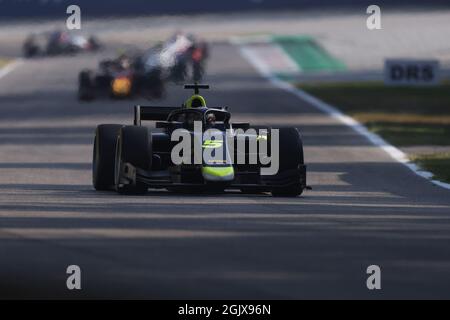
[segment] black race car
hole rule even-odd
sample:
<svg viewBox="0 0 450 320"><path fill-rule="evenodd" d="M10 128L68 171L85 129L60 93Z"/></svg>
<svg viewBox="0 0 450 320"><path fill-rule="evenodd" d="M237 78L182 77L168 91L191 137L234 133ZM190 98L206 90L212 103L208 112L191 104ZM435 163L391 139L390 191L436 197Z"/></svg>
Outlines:
<svg viewBox="0 0 450 320"><path fill-rule="evenodd" d="M48 56L70 54L75 54L81 52L87 52L99 50L101 46L100 42L95 37L91 36L87 38L81 35L77 35L64 31L58 31L47 32L40 34L32 34L28 36L23 45L23 55L28 58L39 56Z"/></svg>
<svg viewBox="0 0 450 320"><path fill-rule="evenodd" d="M114 59L105 60L100 62L98 71L84 70L79 74L78 96L80 100L92 100L98 96L105 95L115 98L130 98L137 95L150 99L158 99L164 95L166 82L180 83L188 79L198 82L203 78L209 53L207 44L192 35L188 35L178 31L168 40L143 51L137 49L129 50Z"/></svg>
<svg viewBox="0 0 450 320"><path fill-rule="evenodd" d="M204 98L198 94L198 89L210 87L208 85L185 85L186 88L195 90L195 94L188 99L182 107L135 106L134 125L105 124L97 126L93 152L93 184L96 190L114 190L126 194L137 194L147 192L149 188L164 188L169 190L185 192L208 191L222 192L226 189L238 189L245 193L259 193L270 192L275 196L299 196L306 187L306 166L304 165L302 141L299 132L296 128L265 129L255 130L246 123L230 123L230 114L226 108L208 108ZM145 120L156 121L156 129L151 129L141 124Z"/></svg>
<svg viewBox="0 0 450 320"><path fill-rule="evenodd" d="M105 60L101 61L97 72L86 70L81 71L79 75L78 86L78 96L79 100L86 101L92 100L98 97L105 96L113 98L131 98L138 95L149 99L156 98L161 98L164 93L164 84L159 70L145 71L140 62L140 56L137 54L127 53L121 55L115 59Z"/></svg>
<svg viewBox="0 0 450 320"><path fill-rule="evenodd" d="M177 32L167 40L145 51L141 57L141 63L146 72L152 72L156 70L160 71L161 77L166 81L172 81L176 83L180 83L192 80L199 83L203 78L206 67L206 63L209 57L209 51L208 44L204 41L200 40L192 34L186 34L182 32Z"/></svg>

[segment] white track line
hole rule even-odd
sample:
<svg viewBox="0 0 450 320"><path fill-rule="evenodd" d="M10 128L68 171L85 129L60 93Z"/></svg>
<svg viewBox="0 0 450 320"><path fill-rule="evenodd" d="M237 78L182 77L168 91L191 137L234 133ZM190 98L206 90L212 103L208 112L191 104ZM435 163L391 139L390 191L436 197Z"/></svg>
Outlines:
<svg viewBox="0 0 450 320"><path fill-rule="evenodd" d="M364 126L356 120L344 114L335 107L322 101L315 97L296 87L291 83L282 80L272 74L266 64L259 57L254 55L253 51L245 47L245 44L242 42L238 44L242 56L246 58L247 61L254 66L256 70L276 87L291 93L298 97L302 100L307 102L313 106L350 127L355 131L368 139L373 144L381 148L394 159L404 165L417 175L430 181L434 184L443 188L450 190L450 184L435 180L432 179L433 175L431 172L425 171L415 164L409 161L408 157L404 152L387 142L378 135L371 132Z"/></svg>
<svg viewBox="0 0 450 320"><path fill-rule="evenodd" d="M4 67L0 69L0 79L4 77L11 72L16 68L22 64L24 64L23 63L22 59L17 59L12 62L8 64Z"/></svg>

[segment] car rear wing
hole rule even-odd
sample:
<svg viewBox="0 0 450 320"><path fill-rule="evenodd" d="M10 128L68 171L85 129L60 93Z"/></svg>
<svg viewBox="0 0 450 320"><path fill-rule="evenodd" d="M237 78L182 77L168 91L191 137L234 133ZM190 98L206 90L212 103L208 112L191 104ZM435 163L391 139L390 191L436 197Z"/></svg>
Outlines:
<svg viewBox="0 0 450 320"><path fill-rule="evenodd" d="M144 106L136 105L134 109L134 125L140 126L142 121L166 121L170 113L176 110L180 109L180 107L176 107L154 106Z"/></svg>

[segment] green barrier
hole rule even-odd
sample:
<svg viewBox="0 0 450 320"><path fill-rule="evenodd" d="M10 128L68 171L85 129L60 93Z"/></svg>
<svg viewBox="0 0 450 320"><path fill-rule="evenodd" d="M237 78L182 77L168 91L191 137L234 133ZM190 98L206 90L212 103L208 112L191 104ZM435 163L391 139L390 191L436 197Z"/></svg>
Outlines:
<svg viewBox="0 0 450 320"><path fill-rule="evenodd" d="M272 36L272 41L277 44L287 53L303 72L328 71L341 71L346 69L345 64L332 56L312 38L307 36Z"/></svg>

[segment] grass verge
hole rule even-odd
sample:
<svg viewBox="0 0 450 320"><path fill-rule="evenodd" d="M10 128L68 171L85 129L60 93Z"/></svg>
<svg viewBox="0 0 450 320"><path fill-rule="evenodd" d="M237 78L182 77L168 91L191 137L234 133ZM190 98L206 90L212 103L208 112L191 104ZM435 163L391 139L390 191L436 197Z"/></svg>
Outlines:
<svg viewBox="0 0 450 320"><path fill-rule="evenodd" d="M418 164L424 169L433 173L435 178L442 181L450 182L450 153L438 153L434 154L416 156L412 156L412 160Z"/></svg>
<svg viewBox="0 0 450 320"><path fill-rule="evenodd" d="M2 58L0 58L0 68L2 68L11 62L11 60Z"/></svg>
<svg viewBox="0 0 450 320"><path fill-rule="evenodd" d="M407 146L450 146L450 83L434 87L392 87L386 86L381 82L364 82L362 83L335 83L298 85L301 89L332 105L336 106L365 125L370 130L378 134L392 144L400 147ZM450 159L447 153L422 156L411 155L411 158L424 168L431 171L439 178L450 183Z"/></svg>

